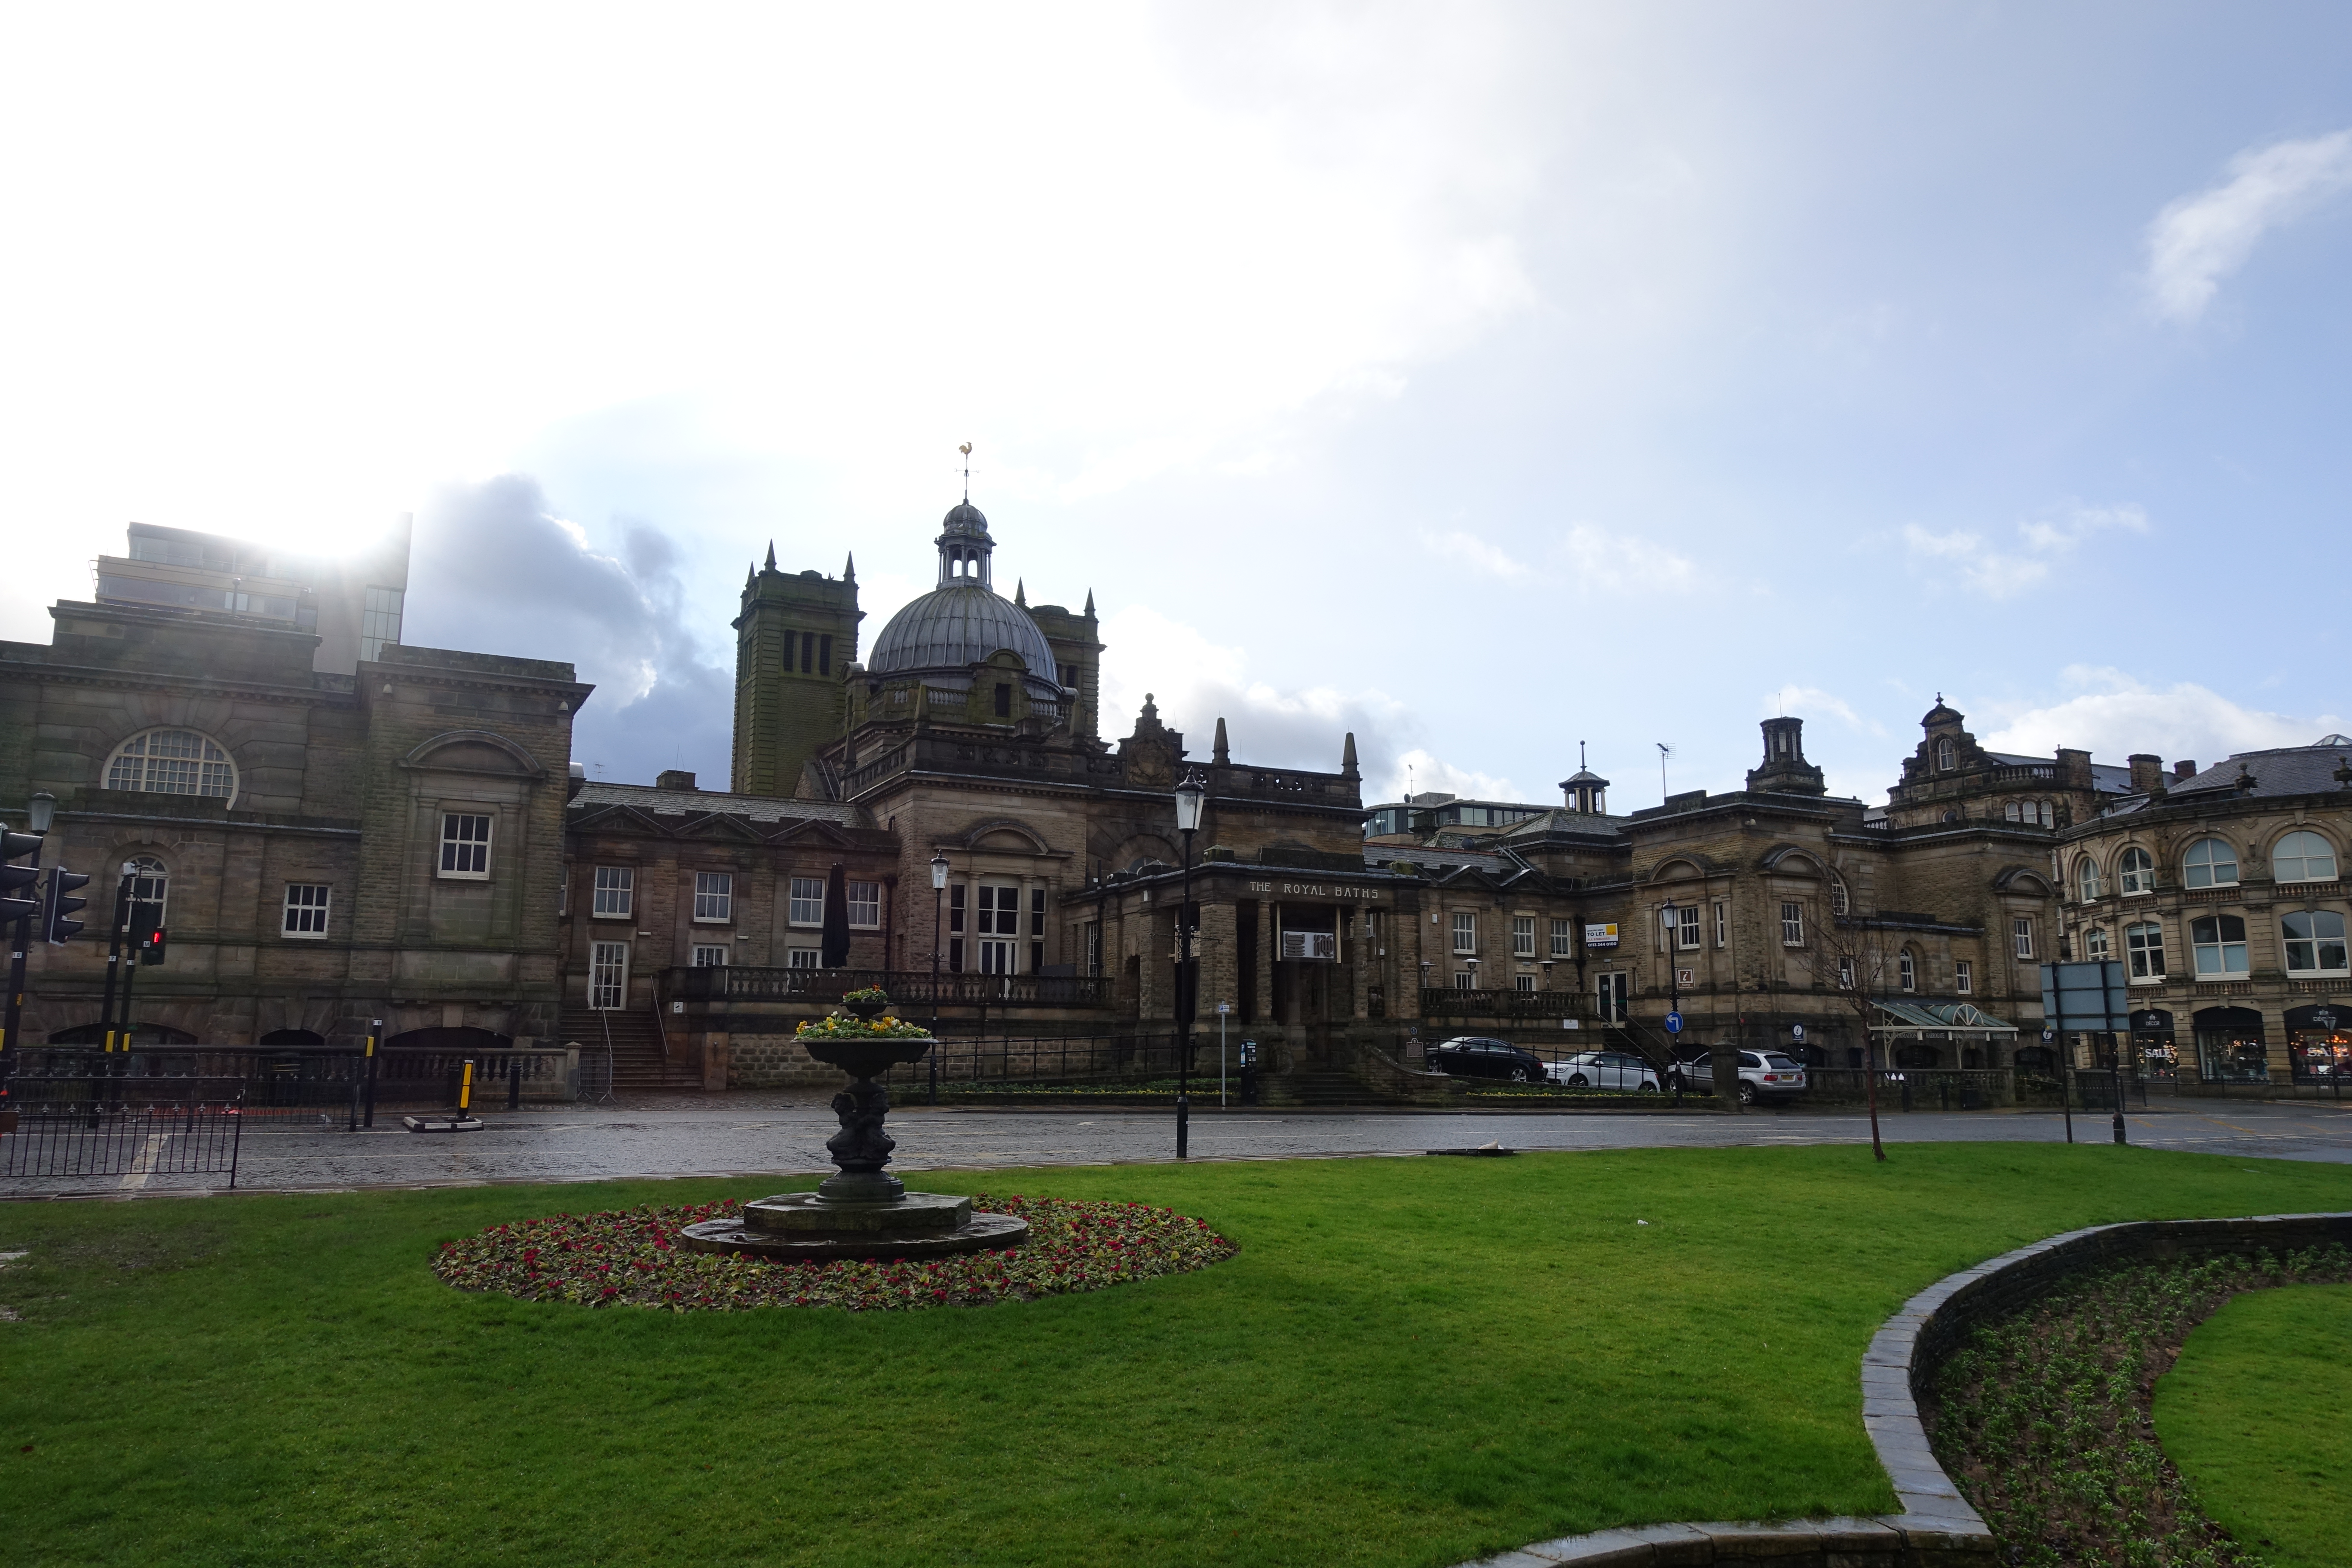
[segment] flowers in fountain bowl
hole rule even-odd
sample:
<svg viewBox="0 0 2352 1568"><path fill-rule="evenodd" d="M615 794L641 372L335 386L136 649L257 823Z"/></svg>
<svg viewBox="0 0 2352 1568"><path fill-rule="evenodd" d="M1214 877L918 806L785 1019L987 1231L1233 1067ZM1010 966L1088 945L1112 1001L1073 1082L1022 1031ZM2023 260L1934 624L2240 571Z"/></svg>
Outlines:
<svg viewBox="0 0 2352 1568"><path fill-rule="evenodd" d="M929 1028L887 1015L869 1019L861 1018L836 1011L825 1018L801 1023L794 1031L797 1038L813 1039L929 1038Z"/></svg>

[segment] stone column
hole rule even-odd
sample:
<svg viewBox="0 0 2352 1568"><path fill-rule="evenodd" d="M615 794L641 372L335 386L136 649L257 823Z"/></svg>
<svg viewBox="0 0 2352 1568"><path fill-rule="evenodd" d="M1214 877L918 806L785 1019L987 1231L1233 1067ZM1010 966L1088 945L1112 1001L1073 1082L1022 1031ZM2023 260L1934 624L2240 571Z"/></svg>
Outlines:
<svg viewBox="0 0 2352 1568"><path fill-rule="evenodd" d="M1280 941L1278 903L1270 899L1257 900L1259 914L1259 939L1257 943L1255 984L1259 1016L1256 1026L1269 1032L1276 1016L1274 984L1274 964Z"/></svg>

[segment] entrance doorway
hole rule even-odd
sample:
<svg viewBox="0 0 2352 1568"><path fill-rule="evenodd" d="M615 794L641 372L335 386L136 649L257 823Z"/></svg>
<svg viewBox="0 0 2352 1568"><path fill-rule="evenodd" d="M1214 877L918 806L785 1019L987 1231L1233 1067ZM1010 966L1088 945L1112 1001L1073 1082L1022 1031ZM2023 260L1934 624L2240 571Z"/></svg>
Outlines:
<svg viewBox="0 0 2352 1568"><path fill-rule="evenodd" d="M593 1010L620 1010L625 1007L629 949L625 942L597 942L592 944L589 981L589 1007Z"/></svg>
<svg viewBox="0 0 2352 1568"><path fill-rule="evenodd" d="M1624 971L1601 973L1596 979L1595 1004L1596 1017L1601 1024L1621 1026L1626 1022L1628 1015L1629 976Z"/></svg>

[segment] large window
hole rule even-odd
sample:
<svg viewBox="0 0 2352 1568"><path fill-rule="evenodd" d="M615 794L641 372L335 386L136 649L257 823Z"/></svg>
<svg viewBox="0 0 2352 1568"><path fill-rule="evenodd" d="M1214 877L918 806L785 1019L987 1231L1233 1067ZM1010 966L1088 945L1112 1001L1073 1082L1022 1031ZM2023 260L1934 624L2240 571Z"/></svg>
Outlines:
<svg viewBox="0 0 2352 1568"><path fill-rule="evenodd" d="M2134 847L2124 850L2118 861L2119 891L2126 895L2147 894L2155 890L2154 860L2145 849Z"/></svg>
<svg viewBox="0 0 2352 1568"><path fill-rule="evenodd" d="M788 923L796 926L821 926L823 922L825 885L823 879L794 877L790 879L788 910Z"/></svg>
<svg viewBox="0 0 2352 1568"><path fill-rule="evenodd" d="M2085 958L2094 961L2103 961L2112 956L2109 932L2104 927L2093 927L2084 935Z"/></svg>
<svg viewBox="0 0 2352 1568"><path fill-rule="evenodd" d="M362 622L359 657L362 660L375 661L385 645L397 645L400 641L404 598L403 589L370 585L365 591Z"/></svg>
<svg viewBox="0 0 2352 1568"><path fill-rule="evenodd" d="M188 730L161 729L148 731L125 742L111 757L106 773L107 789L233 799L237 792L236 768L224 750L208 737Z"/></svg>
<svg viewBox="0 0 2352 1568"><path fill-rule="evenodd" d="M881 923L880 913L882 885L876 881L851 880L847 884L848 923L854 929L878 929Z"/></svg>
<svg viewBox="0 0 2352 1568"><path fill-rule="evenodd" d="M492 818L487 815L447 813L442 818L440 877L485 880L489 873L489 859L492 833Z"/></svg>
<svg viewBox="0 0 2352 1568"><path fill-rule="evenodd" d="M130 862L133 868L131 887L129 917L133 931L150 926L159 928L166 927L168 874L163 863L152 857L142 856Z"/></svg>
<svg viewBox="0 0 2352 1568"><path fill-rule="evenodd" d="M2161 982L2167 974L2161 923L2151 921L2128 925L2125 931L2129 977L2132 982Z"/></svg>
<svg viewBox="0 0 2352 1568"><path fill-rule="evenodd" d="M1830 898L1832 912L1836 916L1845 916L1851 912L1848 890L1842 879L1832 877L1830 882ZM1718 905L1718 911L1723 907Z"/></svg>
<svg viewBox="0 0 2352 1568"><path fill-rule="evenodd" d="M1784 946L1800 947L1804 944L1804 912L1802 903L1795 901L1783 901L1780 905L1780 925Z"/></svg>
<svg viewBox="0 0 2352 1568"><path fill-rule="evenodd" d="M2035 956L2034 941L2034 922L2030 917L2017 917L2012 921L2013 955L2020 960L2031 960Z"/></svg>
<svg viewBox="0 0 2352 1568"><path fill-rule="evenodd" d="M2233 850L2221 839L2208 837L2192 844L2183 858L2183 885L2189 889L2232 886L2239 882L2238 861Z"/></svg>
<svg viewBox="0 0 2352 1568"><path fill-rule="evenodd" d="M1477 950L1476 918L1474 912L1459 911L1452 916L1452 952L1460 954L1475 954Z"/></svg>
<svg viewBox="0 0 2352 1568"><path fill-rule="evenodd" d="M2348 972L2344 915L2332 910L2289 911L2281 917L2286 968L2290 974L2343 974Z"/></svg>
<svg viewBox="0 0 2352 1568"><path fill-rule="evenodd" d="M695 874L695 881L692 920L700 922L721 923L731 921L732 872L698 872Z"/></svg>
<svg viewBox="0 0 2352 1568"><path fill-rule="evenodd" d="M1571 959L1574 953L1572 921L1555 918L1549 922L1550 955L1555 960Z"/></svg>
<svg viewBox="0 0 2352 1568"><path fill-rule="evenodd" d="M593 868L593 886L591 918L625 919L633 916L634 883L634 867L599 866Z"/></svg>
<svg viewBox="0 0 2352 1568"><path fill-rule="evenodd" d="M1701 912L1696 906L1679 908L1677 911L1677 946L1683 950L1696 950L1701 947Z"/></svg>
<svg viewBox="0 0 2352 1568"><path fill-rule="evenodd" d="M2093 901L2103 896L2099 867L2095 859L2086 857L2080 863L2077 875L2078 896L2084 901Z"/></svg>
<svg viewBox="0 0 2352 1568"><path fill-rule="evenodd" d="M1513 954L1517 958L1533 960L1537 955L1535 918L1531 916L1514 916L1512 922Z"/></svg>
<svg viewBox="0 0 2352 1568"><path fill-rule="evenodd" d="M2239 916L2223 914L2199 918L2190 922L2190 937L2195 976L2201 981L2243 976L2249 972L2244 921Z"/></svg>
<svg viewBox="0 0 2352 1568"><path fill-rule="evenodd" d="M282 931L287 937L323 939L328 933L331 894L330 886L321 884L286 884L284 896Z"/></svg>
<svg viewBox="0 0 2352 1568"><path fill-rule="evenodd" d="M1960 995L1972 993L1973 984L1972 961L1964 959L1955 961L1954 991Z"/></svg>
<svg viewBox="0 0 2352 1568"><path fill-rule="evenodd" d="M595 942L591 944L589 984L589 1006L595 1010L618 1010L625 1005L629 953L628 944L621 942Z"/></svg>
<svg viewBox="0 0 2352 1568"><path fill-rule="evenodd" d="M2323 881L2335 879L2338 874L2336 858L2332 844L2318 833L2298 829L2281 837L2273 850L2272 858L2273 879L2279 882Z"/></svg>

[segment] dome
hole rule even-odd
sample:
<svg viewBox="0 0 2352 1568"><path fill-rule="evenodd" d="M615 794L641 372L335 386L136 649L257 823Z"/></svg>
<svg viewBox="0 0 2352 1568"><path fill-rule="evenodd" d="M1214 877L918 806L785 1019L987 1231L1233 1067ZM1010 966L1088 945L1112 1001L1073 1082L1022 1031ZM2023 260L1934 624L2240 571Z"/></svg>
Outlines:
<svg viewBox="0 0 2352 1568"><path fill-rule="evenodd" d="M987 535L988 526L986 517L967 500L948 511L943 520L942 533Z"/></svg>
<svg viewBox="0 0 2352 1568"><path fill-rule="evenodd" d="M1028 613L979 583L963 583L940 587L900 608L875 641L866 668L875 676L919 670L960 670L983 661L999 649L1010 649L1024 662L1031 675L1057 689L1060 684L1055 657L1049 642Z"/></svg>

